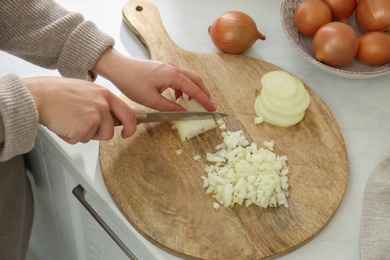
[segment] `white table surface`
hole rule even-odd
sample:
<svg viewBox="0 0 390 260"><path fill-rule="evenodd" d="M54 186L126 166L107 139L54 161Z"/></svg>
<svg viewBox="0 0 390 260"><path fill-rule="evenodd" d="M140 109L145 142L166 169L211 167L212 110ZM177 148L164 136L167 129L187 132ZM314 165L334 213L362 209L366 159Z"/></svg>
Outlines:
<svg viewBox="0 0 390 260"><path fill-rule="evenodd" d="M337 77L321 71L304 61L298 52L289 43L283 32L280 20L280 0L249 0L245 1L223 0L206 1L155 0L165 26L172 40L188 51L209 53L217 51L207 34L207 28L220 13L230 10L237 10L245 12L254 18L260 31L268 37L265 42L257 42L246 55L273 63L297 76L312 88L325 102L333 113L340 126L347 147L350 169L348 184L345 195L338 209L326 227L311 241L292 252L280 257L280 259L318 259L356 259L360 258L359 247L360 222L364 189L370 173L380 162L390 155L390 75L369 79L349 79ZM103 180L98 159L98 142L94 141L87 144L69 145L42 127L39 132L39 137L57 153L59 158L74 176L92 196L104 203L106 212L127 234L132 241L137 241L139 250L156 259L178 259L154 246L135 231L121 214L110 197ZM122 21L121 10L126 0L60 0L59 2L69 9L83 13L86 18L93 21L104 31L116 38L116 48L122 53L141 58L148 58L146 51L142 45ZM58 75L57 71L49 71L35 66L0 51L0 74L15 73L23 77L42 75ZM114 85L99 77L96 82L119 94Z"/></svg>

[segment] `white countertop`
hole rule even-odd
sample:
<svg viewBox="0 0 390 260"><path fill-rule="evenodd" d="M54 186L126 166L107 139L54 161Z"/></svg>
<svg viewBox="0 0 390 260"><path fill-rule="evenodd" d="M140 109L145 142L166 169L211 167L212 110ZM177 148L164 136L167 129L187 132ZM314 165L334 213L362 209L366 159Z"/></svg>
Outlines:
<svg viewBox="0 0 390 260"><path fill-rule="evenodd" d="M333 113L340 126L347 148L350 166L349 180L345 195L338 209L328 224L313 240L296 250L279 258L282 259L321 259L359 259L359 247L360 221L364 189L370 173L380 162L390 155L390 75L365 80L347 79L334 76L321 71L304 61L298 52L291 46L283 32L279 17L280 1L254 0L241 1L227 0L217 0L211 1L203 0L191 1L169 0L155 0L165 26L172 40L188 51L209 53L217 51L211 42L206 29L220 13L230 10L237 10L245 12L254 18L260 31L267 36L267 41L256 43L246 55L273 63L297 76L312 88L325 102ZM57 154L65 166L91 195L106 205L105 210L122 230L126 230L130 240L136 242L139 251L156 259L178 259L154 246L135 231L121 214L110 197L103 180L98 159L98 142L94 141L87 144L69 145L42 127L39 132L39 137ZM142 45L122 21L121 10L126 0L105 1L101 0L60 0L59 2L69 9L83 13L87 19L94 21L103 30L116 38L116 48L122 53L142 58L148 58L146 51ZM4 53L0 53L0 67L1 75L13 72L23 77L38 75L59 75L56 71L42 69ZM104 79L99 78L96 82L119 94L115 87Z"/></svg>

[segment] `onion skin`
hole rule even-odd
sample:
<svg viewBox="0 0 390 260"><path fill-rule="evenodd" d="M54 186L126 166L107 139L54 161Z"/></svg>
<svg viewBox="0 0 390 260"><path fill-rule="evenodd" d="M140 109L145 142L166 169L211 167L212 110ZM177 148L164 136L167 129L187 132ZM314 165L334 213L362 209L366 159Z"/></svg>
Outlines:
<svg viewBox="0 0 390 260"><path fill-rule="evenodd" d="M332 14L330 8L321 0L305 0L295 8L294 13L294 21L297 28L300 33L306 36L314 36L315 32L323 25L332 21Z"/></svg>
<svg viewBox="0 0 390 260"><path fill-rule="evenodd" d="M218 16L217 18L209 28L209 34L214 45L220 50L226 53L234 54L238 54L244 52L250 48L259 39L264 40L267 38L263 34L258 31L254 20L248 15L242 12L234 11L228 11Z"/></svg>
<svg viewBox="0 0 390 260"><path fill-rule="evenodd" d="M356 7L355 12L355 17L357 25L362 33L373 31L390 31L390 0L359 0Z"/></svg>
<svg viewBox="0 0 390 260"><path fill-rule="evenodd" d="M315 55L315 59L323 63L333 67L340 67L346 65L354 59L358 50L359 40L358 36L355 31L350 25L340 22L331 22L322 26L316 33L313 38L312 46Z"/></svg>
<svg viewBox="0 0 390 260"><path fill-rule="evenodd" d="M359 46L358 51L356 57L359 61L368 65L381 65L390 62L390 34L383 32L379 32L375 31L373 32L369 32L364 34L360 36L359 41Z"/></svg>
<svg viewBox="0 0 390 260"><path fill-rule="evenodd" d="M354 11L356 6L356 0L321 0L324 2L330 7L332 14L332 20L334 21L338 21L346 23L348 23L348 20Z"/></svg>

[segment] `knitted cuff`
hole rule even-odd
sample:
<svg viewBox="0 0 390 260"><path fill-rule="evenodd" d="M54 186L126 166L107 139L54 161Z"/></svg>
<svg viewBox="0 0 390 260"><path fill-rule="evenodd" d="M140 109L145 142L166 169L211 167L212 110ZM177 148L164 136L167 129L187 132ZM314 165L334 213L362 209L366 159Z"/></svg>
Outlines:
<svg viewBox="0 0 390 260"><path fill-rule="evenodd" d="M8 160L16 155L25 153L30 151L33 147L39 124L39 118L35 103L29 91L22 81L15 75L11 74L0 78L0 161Z"/></svg>
<svg viewBox="0 0 390 260"><path fill-rule="evenodd" d="M65 44L61 52L58 63L58 70L62 76L66 77L82 79L90 81L94 81L96 79L97 75L91 72L91 71L104 51L108 48L114 45L114 39L98 29L96 25L89 21L85 21L76 28L72 33Z"/></svg>

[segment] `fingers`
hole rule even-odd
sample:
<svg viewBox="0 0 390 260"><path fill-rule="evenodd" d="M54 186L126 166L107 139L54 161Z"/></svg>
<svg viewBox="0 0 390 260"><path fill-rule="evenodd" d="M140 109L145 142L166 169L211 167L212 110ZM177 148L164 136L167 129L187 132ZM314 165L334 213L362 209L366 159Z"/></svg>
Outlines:
<svg viewBox="0 0 390 260"><path fill-rule="evenodd" d="M121 121L123 128L121 132L121 134L122 138L126 138L131 136L135 133L137 125L137 121L133 111L132 110L126 103L119 98L115 96L114 96L112 101L111 102L110 108L112 115L116 115L114 116ZM111 114L110 116L110 123L114 124L113 123L113 120Z"/></svg>
<svg viewBox="0 0 390 260"><path fill-rule="evenodd" d="M194 83L206 94L208 98L211 98L211 94L210 94L209 90L204 83L201 77L187 70L183 69L182 68L182 73L189 79Z"/></svg>
<svg viewBox="0 0 390 260"><path fill-rule="evenodd" d="M197 75L187 70L180 68L169 62L136 59L127 57L122 55L112 55L112 64L115 64L115 69L112 69L112 66L106 66L110 73L105 74L106 78L112 82L122 93L135 102L154 109L162 111L170 111L168 110L179 111L184 109L180 106L175 104L175 100L170 101L160 95L169 88L173 89L176 99L185 94L199 102L207 111L213 111L217 110L210 98L210 92L201 78ZM110 53L115 54L115 52Z"/></svg>
<svg viewBox="0 0 390 260"><path fill-rule="evenodd" d="M185 111L185 109L177 103L176 102L161 95L159 92L156 91L154 92L149 93L148 98L148 102L144 102L144 106L145 105L159 111Z"/></svg>
<svg viewBox="0 0 390 260"><path fill-rule="evenodd" d="M97 140L109 140L113 137L114 133L114 124L113 115L122 122L122 128L121 134L122 138L127 138L134 134L136 130L137 122L134 114L130 107L122 100L109 91L104 92L104 97L107 103L107 107L104 109L100 109L101 112L100 117L101 117L97 128L94 135L90 139ZM92 126L91 131L95 130Z"/></svg>
<svg viewBox="0 0 390 260"><path fill-rule="evenodd" d="M44 118L43 122L47 127L69 143L86 142L90 140L110 140L114 134L114 123L112 115L121 121L123 127L121 133L122 138L127 138L135 133L137 125L134 113L126 103L107 89L94 84L79 80L65 79L55 79L52 85L60 86L60 92L55 94L55 102L45 103L40 111L40 117ZM210 92L200 77L189 71L168 63L145 61L137 61L137 66L131 68L136 71L132 74L136 80L129 86L128 76L124 77L118 72L112 79L121 91L135 102L162 111L181 111L186 110L175 102L161 95L162 92L169 88L173 89L177 98L185 94L199 102L207 111L215 111L216 107L210 99ZM45 89L45 92L50 92L47 96L52 97L54 92ZM124 63L133 66L134 61ZM38 100L51 100L46 97Z"/></svg>
<svg viewBox="0 0 390 260"><path fill-rule="evenodd" d="M183 73L178 76L171 84L171 88L175 89L175 94L176 98L181 95L177 91L187 94L189 97L194 99L200 103L207 111L215 111L216 109L215 105L212 102L210 98L210 93L209 91L201 79L190 72L182 69Z"/></svg>
<svg viewBox="0 0 390 260"><path fill-rule="evenodd" d="M79 142L86 143L92 140L110 140L114 135L114 121L112 116L115 115L121 122L123 127L121 133L122 138L127 138L134 134L136 130L136 119L134 114L130 107L122 100L109 91L103 88L97 91L100 93L96 99L101 99L95 101L90 109L92 112L87 113L85 121L81 118L78 120L79 124L70 129L69 133L66 135L58 135L64 140L69 143L74 144Z"/></svg>
<svg viewBox="0 0 390 260"><path fill-rule="evenodd" d="M114 133L114 126L112 118L96 113L92 115L88 115L88 119L84 120L84 123L78 123L78 125L73 125L66 135L59 135L63 140L71 144L75 144L80 142L85 144L91 140L109 140L113 137Z"/></svg>
<svg viewBox="0 0 390 260"><path fill-rule="evenodd" d="M76 79L57 77L36 77L34 78L27 78L23 80L32 95L39 114L39 122L70 144L81 142L85 143L91 140L108 140L112 138L114 134L114 125L112 113L121 121L123 126L122 133L122 137L126 138L134 134L136 127L136 121L133 113L128 105L122 100L106 88L90 82Z"/></svg>
<svg viewBox="0 0 390 260"><path fill-rule="evenodd" d="M174 89L175 93L175 98L177 99L182 96L183 93L187 94L189 97L194 99L200 103L206 110L211 111L215 111L216 109L215 105L211 102L211 95L209 90L204 83L201 77L195 74L188 70L178 67L174 64L170 62L164 63L171 67L171 72L174 76L170 86L170 88Z"/></svg>
<svg viewBox="0 0 390 260"><path fill-rule="evenodd" d="M96 126L93 126L90 130L90 134L87 135L82 142L85 143L91 140L110 140L114 135L114 125L111 116L107 116L107 114L106 114L97 122Z"/></svg>

